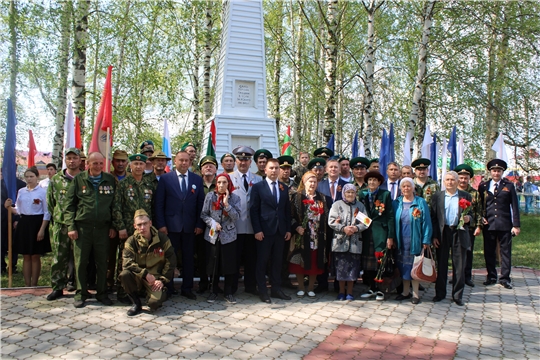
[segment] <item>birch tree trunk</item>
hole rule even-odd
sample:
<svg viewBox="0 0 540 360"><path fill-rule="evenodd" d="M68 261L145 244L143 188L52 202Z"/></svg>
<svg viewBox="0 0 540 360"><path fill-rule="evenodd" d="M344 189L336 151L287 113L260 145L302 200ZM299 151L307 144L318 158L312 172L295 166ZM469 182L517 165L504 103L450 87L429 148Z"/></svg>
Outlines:
<svg viewBox="0 0 540 360"><path fill-rule="evenodd" d="M206 5L206 30L205 37L204 54L205 52L203 67L203 88L204 120L208 119L212 116L211 99L211 90L210 85L211 67L212 45L212 30L213 26L212 9L213 0L207 0Z"/></svg>
<svg viewBox="0 0 540 360"><path fill-rule="evenodd" d="M325 101L324 124L323 136L327 143L334 131L336 116L336 63L338 48L337 32L338 28L338 0L327 0L327 16L325 20L326 24L326 42L324 46L325 59L324 57L325 64L324 68L325 72Z"/></svg>
<svg viewBox="0 0 540 360"><path fill-rule="evenodd" d="M425 79L428 53L427 50L432 25L434 8L437 1L427 1L424 7L423 14L423 26L421 43L419 44L418 61L418 67L413 95L411 114L410 113L408 130L411 134L411 153L413 152L415 140L417 141L417 148L420 150L423 138L420 134L421 134L422 129L417 129L417 123L419 122L420 108L420 103ZM415 139L415 130L417 130L418 137Z"/></svg>
<svg viewBox="0 0 540 360"><path fill-rule="evenodd" d="M18 49L17 25L18 17L18 12L17 5L15 0L11 0L9 8L9 21L10 43L10 79L10 98L12 102L14 110L16 109L17 101L17 78L19 66Z"/></svg>
<svg viewBox="0 0 540 360"><path fill-rule="evenodd" d="M60 17L60 28L61 30L59 46L58 77L58 86L56 100L55 134L53 140L52 161L61 169L63 154L62 154L64 134L64 126L66 111L66 98L68 83L69 60L70 40L70 29L71 13L72 9L70 0L62 2L62 9Z"/></svg>
<svg viewBox="0 0 540 360"><path fill-rule="evenodd" d="M100 23L100 18L99 3L96 3L96 11L95 16L96 22L93 28L95 48L94 51L94 64L92 84L93 93L92 94L92 103L91 116L90 121L94 121L96 117L96 108L99 104L99 97L101 94L97 88L97 81L99 62L98 62L100 50L101 41L100 32L101 28ZM81 138L83 133L81 128ZM90 124L90 128L92 129L92 124ZM114 103L114 96L113 101ZM81 126L82 129L82 123Z"/></svg>
<svg viewBox="0 0 540 360"><path fill-rule="evenodd" d="M280 90L281 68L282 59L283 41L282 37L283 31L283 2L279 0L276 4L277 20L277 25L274 30L277 39L277 43L274 55L273 64L272 84L271 95L272 113L276 123L276 127L279 133L281 116L280 113Z"/></svg>
<svg viewBox="0 0 540 360"><path fill-rule="evenodd" d="M119 52L117 61L117 65L115 71L115 75L116 79L113 94L113 101L118 101L118 97L120 90L120 86L122 83L122 77L124 60L125 46L127 39L129 15L130 10L131 6L131 1L128 0L125 4L125 10L121 22L122 29L121 34L119 41Z"/></svg>
<svg viewBox="0 0 540 360"><path fill-rule="evenodd" d="M72 67L72 93L73 109L75 114L80 120L81 137L83 136L85 127L86 97L86 55L88 43L88 13L90 2L89 0L78 0L77 7L74 12L76 24L75 27L73 52Z"/></svg>
<svg viewBox="0 0 540 360"><path fill-rule="evenodd" d="M298 151L305 151L302 142L302 135L303 123L301 113L302 115L302 101L301 101L303 92L301 78L301 71L303 55L304 39L303 20L301 7L300 9L299 7L298 20L296 23L293 9L291 9L291 25L293 41L295 47L293 77L293 94L294 134L293 138L295 147Z"/></svg>
<svg viewBox="0 0 540 360"><path fill-rule="evenodd" d="M363 137L366 157L371 158L372 154L373 128L372 124L374 93L373 87L374 81L375 46L375 14L378 9L384 2L384 1L377 4L377 0L370 0L369 3L363 2L364 7L368 15L367 34L366 68L365 90L362 109L363 117Z"/></svg>

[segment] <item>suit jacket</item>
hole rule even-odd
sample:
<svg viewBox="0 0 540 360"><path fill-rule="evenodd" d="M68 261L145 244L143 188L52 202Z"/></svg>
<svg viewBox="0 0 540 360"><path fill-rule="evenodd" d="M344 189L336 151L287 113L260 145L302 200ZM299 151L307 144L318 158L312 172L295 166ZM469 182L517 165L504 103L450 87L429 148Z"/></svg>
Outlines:
<svg viewBox="0 0 540 360"><path fill-rule="evenodd" d="M396 199L392 199L394 200L397 200L402 194L401 195L400 184L400 183L401 180L399 178L396 182L396 188L397 192ZM388 181L386 180L380 185L380 189L386 190L390 192L391 192L391 188L388 188Z"/></svg>
<svg viewBox="0 0 540 360"><path fill-rule="evenodd" d="M333 202L337 201L342 200L342 187L348 183L346 182L340 178L338 178L335 188L336 193L335 200L332 199L330 191L330 185L327 177L325 179L318 183L317 190L319 192L322 194L326 197L326 201L329 208L332 206Z"/></svg>
<svg viewBox="0 0 540 360"><path fill-rule="evenodd" d="M205 197L203 182L201 177L191 172L188 175L188 186L185 194L181 194L179 181L176 170L171 172L161 175L156 191L155 204L155 208L156 228L160 229L166 225L168 232L194 232L195 227L204 229L205 225L203 221L200 217Z"/></svg>
<svg viewBox="0 0 540 360"><path fill-rule="evenodd" d="M287 186L281 182L278 182L279 200L277 204L267 181L262 181L253 185L251 194L250 207L251 220L254 233L262 232L268 236L279 234L284 236L286 232L291 232L291 209Z"/></svg>
<svg viewBox="0 0 540 360"><path fill-rule="evenodd" d="M250 205L250 198L253 185L264 180L259 176L249 171L245 174L249 185L247 192L245 189L243 179L243 175L240 171L236 170L229 175L235 189L234 192L240 199L240 216L235 222L238 234L254 234L251 222L251 217L249 209Z"/></svg>
<svg viewBox="0 0 540 360"><path fill-rule="evenodd" d="M483 226L488 230L499 231L510 231L512 227L520 227L519 203L515 187L513 183L504 178L500 182L496 193L492 194L489 190L492 180L487 181L480 184L478 189L482 216L488 221L488 224Z"/></svg>
<svg viewBox="0 0 540 360"><path fill-rule="evenodd" d="M445 217L445 191L438 191L432 195L431 218L433 225L433 239L439 239L439 241L443 241L442 235L446 220ZM458 230L458 235L460 242L462 248L470 248L469 228L469 224L474 224L474 214L470 210L470 214L473 219L471 223L465 223L463 227L465 230ZM470 194L461 190L457 190L459 199L465 198L472 203L472 198ZM460 218L463 210L459 207L458 216Z"/></svg>

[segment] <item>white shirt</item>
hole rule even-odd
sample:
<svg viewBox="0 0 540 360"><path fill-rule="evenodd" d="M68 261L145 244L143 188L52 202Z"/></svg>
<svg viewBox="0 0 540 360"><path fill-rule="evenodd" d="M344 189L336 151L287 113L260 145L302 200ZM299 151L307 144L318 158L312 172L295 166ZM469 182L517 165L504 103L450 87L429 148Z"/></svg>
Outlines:
<svg viewBox="0 0 540 360"><path fill-rule="evenodd" d="M493 194L495 194L495 184L499 184L497 186L501 185L500 184L500 179L499 182L494 182L494 180L490 180L490 184L489 191Z"/></svg>
<svg viewBox="0 0 540 360"><path fill-rule="evenodd" d="M39 182L38 185L43 188L47 189L49 185L50 179L49 177L48 177L44 179Z"/></svg>
<svg viewBox="0 0 540 360"><path fill-rule="evenodd" d="M269 187L272 194L273 196L274 186L275 186L277 198L277 202L279 202L280 197L279 190L279 181L277 180L273 181L266 177L265 179L268 184ZM272 182L275 182L275 185L272 185Z"/></svg>
<svg viewBox="0 0 540 360"><path fill-rule="evenodd" d="M30 190L26 187L24 187L19 190L16 202L15 210L18 214L25 215L44 215L43 220L50 220L50 213L48 212L46 194L47 194L47 190L37 185L34 189Z"/></svg>
<svg viewBox="0 0 540 360"><path fill-rule="evenodd" d="M388 179L387 182L387 189L392 195L392 182L394 182L394 196L392 196L392 200L395 200L397 197L399 189L399 179L395 180L392 180Z"/></svg>
<svg viewBox="0 0 540 360"><path fill-rule="evenodd" d="M341 179L348 183L351 181L352 177L353 176L346 177L340 176L340 180Z"/></svg>
<svg viewBox="0 0 540 360"><path fill-rule="evenodd" d="M185 174L181 174L178 170L175 170L177 174L179 184L181 191L183 188L182 181L185 181L184 185L185 185L184 191L187 191L187 189L189 182L188 177L189 171L185 171L187 172ZM183 179L181 175L185 175Z"/></svg>

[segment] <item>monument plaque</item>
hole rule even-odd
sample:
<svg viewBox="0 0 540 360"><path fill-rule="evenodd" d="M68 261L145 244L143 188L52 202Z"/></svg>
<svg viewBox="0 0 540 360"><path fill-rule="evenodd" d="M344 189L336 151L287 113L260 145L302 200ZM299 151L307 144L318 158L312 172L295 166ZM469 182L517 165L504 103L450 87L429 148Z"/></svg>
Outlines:
<svg viewBox="0 0 540 360"><path fill-rule="evenodd" d="M255 107L255 100L256 96L255 91L255 81L235 80L235 97L236 101L234 102L233 106L244 107Z"/></svg>

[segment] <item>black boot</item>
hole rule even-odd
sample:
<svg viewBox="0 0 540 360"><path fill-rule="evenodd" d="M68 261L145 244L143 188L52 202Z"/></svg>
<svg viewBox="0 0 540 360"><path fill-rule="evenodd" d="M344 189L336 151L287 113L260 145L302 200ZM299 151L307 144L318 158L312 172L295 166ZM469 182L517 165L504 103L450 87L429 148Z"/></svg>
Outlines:
<svg viewBox="0 0 540 360"><path fill-rule="evenodd" d="M128 294L128 296L131 300L133 302L133 306L127 311L127 315L130 316L134 316L140 314L142 311L142 305L139 297L135 295L136 296Z"/></svg>

